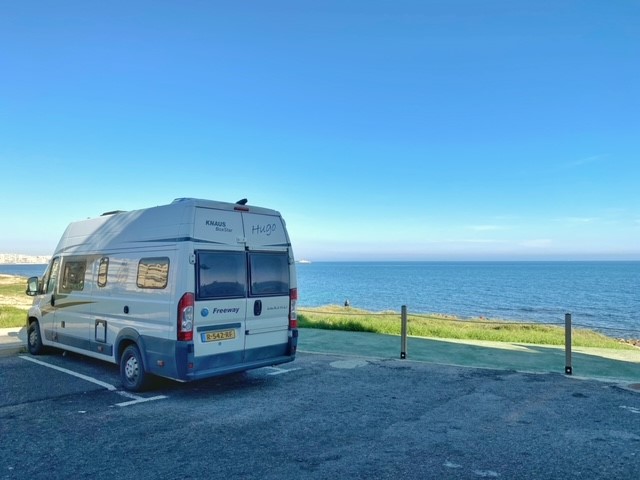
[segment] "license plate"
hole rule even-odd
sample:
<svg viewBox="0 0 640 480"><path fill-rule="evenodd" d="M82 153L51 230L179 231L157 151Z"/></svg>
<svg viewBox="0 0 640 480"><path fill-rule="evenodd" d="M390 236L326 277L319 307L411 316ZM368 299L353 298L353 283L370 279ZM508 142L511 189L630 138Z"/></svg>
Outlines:
<svg viewBox="0 0 640 480"><path fill-rule="evenodd" d="M227 340L234 339L236 338L236 333L234 328L229 330L223 330L211 332L207 332L202 334L202 341L207 342Z"/></svg>

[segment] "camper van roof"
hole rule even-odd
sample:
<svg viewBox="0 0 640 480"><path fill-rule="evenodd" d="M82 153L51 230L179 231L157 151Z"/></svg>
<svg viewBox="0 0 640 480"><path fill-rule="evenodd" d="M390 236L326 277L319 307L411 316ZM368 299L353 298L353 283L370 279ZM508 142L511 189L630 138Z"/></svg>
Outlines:
<svg viewBox="0 0 640 480"><path fill-rule="evenodd" d="M176 205L180 204L185 205L192 205L197 207L214 208L243 211L249 211L250 208L255 213L279 214L278 212L272 209L254 206L249 206L246 199L242 199L237 202L227 202L210 200L187 197L182 198L177 198L169 205Z"/></svg>
<svg viewBox="0 0 640 480"><path fill-rule="evenodd" d="M124 212L113 211L96 218L82 220L69 224L58 244L55 253L80 253L132 248L138 248L145 242L156 246L188 240L212 242L222 244L226 243L236 245L238 238L245 238L243 221L248 222L251 240L263 246L289 243L283 224L279 235L271 235L271 230L262 232L259 227L264 224L271 228L273 220L262 216L282 217L276 210L260 207L192 198L175 199L171 204ZM243 214L243 220L234 214ZM225 223L234 224L234 227L224 225Z"/></svg>
<svg viewBox="0 0 640 480"><path fill-rule="evenodd" d="M210 200L204 200L191 197L182 197L174 199L172 203L189 202L213 202ZM248 200L244 198L234 203L239 205L243 205L247 204ZM215 202L218 203L232 203L230 202Z"/></svg>

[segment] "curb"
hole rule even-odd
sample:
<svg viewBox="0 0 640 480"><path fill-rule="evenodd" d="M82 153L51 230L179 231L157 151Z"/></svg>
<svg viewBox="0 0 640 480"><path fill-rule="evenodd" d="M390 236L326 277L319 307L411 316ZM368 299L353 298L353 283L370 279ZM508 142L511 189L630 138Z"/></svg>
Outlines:
<svg viewBox="0 0 640 480"><path fill-rule="evenodd" d="M0 356L7 356L19 353L24 353L27 351L26 346L26 330L25 326L20 328L6 328L0 329Z"/></svg>
<svg viewBox="0 0 640 480"><path fill-rule="evenodd" d="M4 345L0 345L0 356L10 356L22 353L26 353L26 345L15 343L17 344Z"/></svg>

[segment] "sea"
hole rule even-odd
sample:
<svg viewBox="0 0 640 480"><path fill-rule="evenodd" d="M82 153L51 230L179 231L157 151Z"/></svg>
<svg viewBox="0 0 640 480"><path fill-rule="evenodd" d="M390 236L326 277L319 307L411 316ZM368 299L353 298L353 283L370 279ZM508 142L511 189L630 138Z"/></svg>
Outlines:
<svg viewBox="0 0 640 480"><path fill-rule="evenodd" d="M47 266L46 264L0 264L0 274L26 277L37 276L42 276Z"/></svg>
<svg viewBox="0 0 640 480"><path fill-rule="evenodd" d="M464 318L485 318L537 323L563 324L565 313L571 313L574 326L596 329L608 335L624 338L640 338L640 261L606 261L577 262L318 262L297 264L299 308L329 305L344 305L346 301L352 307L373 311L394 311L399 313L404 304L410 314L436 313ZM0 274L20 275L26 277L43 274L46 265L32 264L10 265L0 264Z"/></svg>
<svg viewBox="0 0 640 480"><path fill-rule="evenodd" d="M564 324L565 314L570 313L574 326L594 329L611 336L623 338L640 338L640 261L562 262L322 262L297 265L299 308L329 305L344 305L346 301L352 307L375 311L400 311L404 304L410 314L438 313L463 318L484 318L536 323Z"/></svg>

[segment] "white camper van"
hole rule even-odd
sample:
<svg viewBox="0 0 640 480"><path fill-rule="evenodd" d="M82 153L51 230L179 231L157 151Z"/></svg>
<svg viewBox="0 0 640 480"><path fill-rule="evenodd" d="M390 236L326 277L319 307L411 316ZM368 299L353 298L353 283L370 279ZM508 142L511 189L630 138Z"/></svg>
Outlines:
<svg viewBox="0 0 640 480"><path fill-rule="evenodd" d="M27 294L35 297L27 319L29 352L37 356L48 345L119 364L123 387L135 391L145 388L150 374L186 381L294 361L298 336L296 310L297 288L294 257L284 221L278 211L246 205L246 199L235 204L195 199L178 199L168 205L128 212L109 212L97 218L72 223L67 227L42 278L34 277L28 280Z"/></svg>

